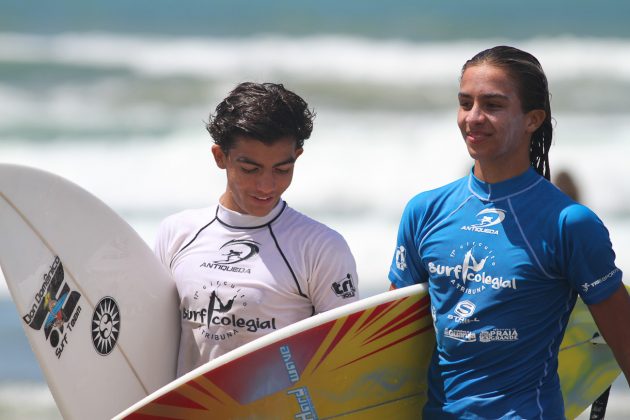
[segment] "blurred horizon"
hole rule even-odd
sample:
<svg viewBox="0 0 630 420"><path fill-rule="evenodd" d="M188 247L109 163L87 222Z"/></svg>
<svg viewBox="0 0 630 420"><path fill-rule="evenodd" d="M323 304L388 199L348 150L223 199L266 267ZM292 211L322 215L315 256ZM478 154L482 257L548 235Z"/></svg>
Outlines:
<svg viewBox="0 0 630 420"><path fill-rule="evenodd" d="M380 2L360 0L303 2L284 0L257 2L242 0L208 2L201 0L178 2L172 0L136 1L112 0L105 3L88 3L77 0L68 0L30 5L18 0L1 0L0 7L3 12L0 18L0 27L4 33L12 31L47 34L66 32L112 32L132 34L159 34L167 36L184 36L191 35L228 37L280 33L297 37L322 33L384 39L404 39L416 41L503 38L515 40L572 35L584 37L627 38L630 34L627 18L630 13L630 4L622 0L608 0L601 2L578 0L569 4L539 0L517 3L498 0L479 0L472 4L454 0L436 2L429 0Z"/></svg>

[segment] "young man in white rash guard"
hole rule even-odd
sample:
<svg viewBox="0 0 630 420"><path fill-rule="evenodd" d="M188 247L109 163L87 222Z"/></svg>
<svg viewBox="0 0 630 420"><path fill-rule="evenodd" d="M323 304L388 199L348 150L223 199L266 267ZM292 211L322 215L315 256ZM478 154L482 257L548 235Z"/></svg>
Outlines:
<svg viewBox="0 0 630 420"><path fill-rule="evenodd" d="M315 314L335 308L358 299L356 264L347 243L339 233L289 207L281 196L291 183L296 161L303 151L303 141L311 136L313 115L304 99L279 84L241 83L217 107L207 126L213 139L212 154L217 166L226 172L226 188L216 204L206 208L182 211L162 221L156 240L155 253L172 274L179 293L182 328L178 361L178 376L257 338Z"/></svg>

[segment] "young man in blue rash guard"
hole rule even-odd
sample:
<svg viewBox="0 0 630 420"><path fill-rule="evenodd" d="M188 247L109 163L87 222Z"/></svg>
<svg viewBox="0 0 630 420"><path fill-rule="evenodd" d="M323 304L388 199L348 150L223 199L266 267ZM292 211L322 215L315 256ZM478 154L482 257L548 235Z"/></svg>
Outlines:
<svg viewBox="0 0 630 420"><path fill-rule="evenodd" d="M436 338L436 347L428 373L428 401L423 410L424 419L502 418L564 419L563 401L557 372L559 347L572 309L578 295L583 299L627 378L630 374L630 299L622 282L622 272L617 267L607 228L592 211L572 200L549 182L550 173L548 155L552 137L552 123L547 80L538 60L530 54L512 47L499 46L479 53L464 65L460 79L458 124L474 166L468 176L440 188L417 195L407 205L402 216L389 277L393 289L428 281Z"/></svg>

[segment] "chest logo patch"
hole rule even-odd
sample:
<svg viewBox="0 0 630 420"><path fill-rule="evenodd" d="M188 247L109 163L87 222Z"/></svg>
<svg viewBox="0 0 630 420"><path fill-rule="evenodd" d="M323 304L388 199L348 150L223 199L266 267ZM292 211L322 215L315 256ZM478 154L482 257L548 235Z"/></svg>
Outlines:
<svg viewBox="0 0 630 420"><path fill-rule="evenodd" d="M258 254L260 249L260 244L251 240L244 239L240 240L231 240L222 245L219 249L223 251L222 255L225 259L215 260L214 263L221 264L234 264L248 259Z"/></svg>
<svg viewBox="0 0 630 420"><path fill-rule="evenodd" d="M210 290L205 284L201 290L195 292L192 298L191 306L183 308L181 312L182 319L189 322L191 327L198 330L198 334L206 340L217 341L223 341L244 333L256 333L261 331L276 330L276 318L266 319L255 316L256 309L248 310L248 301L245 296L245 292L232 283L224 281L217 281Z"/></svg>
<svg viewBox="0 0 630 420"><path fill-rule="evenodd" d="M500 231L489 227L497 225L502 223L506 216L506 211L498 208L487 208L482 210L476 215L478 223L462 226L461 229L478 233L483 233L487 234L498 235Z"/></svg>
<svg viewBox="0 0 630 420"><path fill-rule="evenodd" d="M427 267L431 276L440 280L447 280L461 292L470 295L474 295L488 290L517 289L516 279L495 275L496 267L496 256L493 250L487 245L481 242L474 241L464 243L449 253L449 261L444 264L440 262L429 262Z"/></svg>

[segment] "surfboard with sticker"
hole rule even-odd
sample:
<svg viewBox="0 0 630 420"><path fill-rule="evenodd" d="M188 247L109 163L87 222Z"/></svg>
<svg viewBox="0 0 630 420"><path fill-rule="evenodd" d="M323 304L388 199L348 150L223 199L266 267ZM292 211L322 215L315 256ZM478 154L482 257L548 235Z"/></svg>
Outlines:
<svg viewBox="0 0 630 420"><path fill-rule="evenodd" d="M136 419L199 419L207 417L233 419L258 418L297 418L308 419L338 417L362 419L371 418L397 418L414 413L410 418L417 418L425 399L427 366L435 344L429 298L424 285L417 285L375 296L311 317L251 342L189 373L123 413L119 418Z"/></svg>
<svg viewBox="0 0 630 420"><path fill-rule="evenodd" d="M103 203L79 187L59 177L39 170L0 163L0 263L24 330L61 414L67 419L107 419L171 381L175 378L179 330L178 301L174 284L150 249L131 227Z"/></svg>
<svg viewBox="0 0 630 420"><path fill-rule="evenodd" d="M342 418L347 419L418 418L426 399L426 372L435 343L428 294L422 284L371 297L305 320L256 340L193 371L123 412L117 419L147 420L164 419L200 419L212 414L213 418L247 419L252 418ZM568 418L574 418L587 408L621 373L609 348L598 338L597 329L586 306L580 300L572 314L560 354L559 370Z"/></svg>

